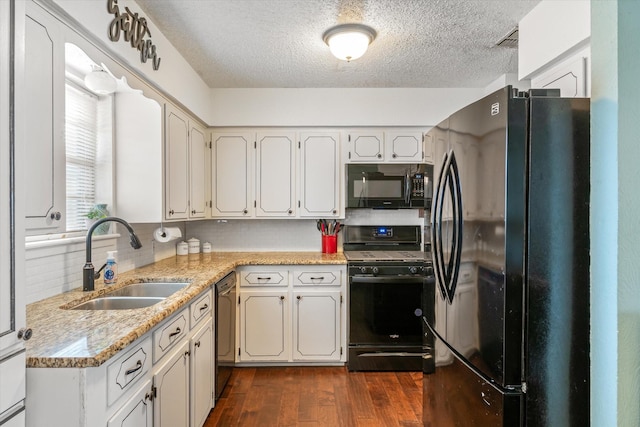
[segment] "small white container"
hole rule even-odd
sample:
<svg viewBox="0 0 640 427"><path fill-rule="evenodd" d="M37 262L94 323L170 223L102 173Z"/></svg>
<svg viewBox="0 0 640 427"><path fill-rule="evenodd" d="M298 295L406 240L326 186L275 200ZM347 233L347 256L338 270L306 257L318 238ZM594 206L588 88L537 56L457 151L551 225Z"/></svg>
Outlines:
<svg viewBox="0 0 640 427"><path fill-rule="evenodd" d="M212 247L211 243L207 242L204 242L202 245L202 252L205 253L211 253L212 251Z"/></svg>
<svg viewBox="0 0 640 427"><path fill-rule="evenodd" d="M183 241L182 241L178 243L176 247L176 251L177 255L188 255L189 251L189 247L187 242Z"/></svg>
<svg viewBox="0 0 640 427"><path fill-rule="evenodd" d="M200 242L197 238L192 238L188 240L188 253L191 254L196 254L200 252Z"/></svg>

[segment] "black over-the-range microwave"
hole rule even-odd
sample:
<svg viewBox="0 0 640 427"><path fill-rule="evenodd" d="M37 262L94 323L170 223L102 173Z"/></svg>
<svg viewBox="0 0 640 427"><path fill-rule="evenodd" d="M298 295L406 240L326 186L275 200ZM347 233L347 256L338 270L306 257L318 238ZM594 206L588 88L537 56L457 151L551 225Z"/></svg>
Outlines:
<svg viewBox="0 0 640 427"><path fill-rule="evenodd" d="M346 164L347 190L347 208L401 209L406 208L430 208L431 204L433 175L433 166L425 164L403 164L382 163L378 164Z"/></svg>

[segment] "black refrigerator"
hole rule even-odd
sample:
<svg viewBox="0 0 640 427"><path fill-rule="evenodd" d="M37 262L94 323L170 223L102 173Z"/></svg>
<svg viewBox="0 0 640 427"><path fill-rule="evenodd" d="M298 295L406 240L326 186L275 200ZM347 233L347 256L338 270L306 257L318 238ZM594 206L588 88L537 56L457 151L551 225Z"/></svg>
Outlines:
<svg viewBox="0 0 640 427"><path fill-rule="evenodd" d="M430 227L436 283L424 291L424 344L432 350L424 355L423 424L432 427L466 426L551 426L589 426L589 201L590 99L560 98L558 90L533 90L521 93L507 86L455 113L432 129L425 138L434 145L434 189Z"/></svg>

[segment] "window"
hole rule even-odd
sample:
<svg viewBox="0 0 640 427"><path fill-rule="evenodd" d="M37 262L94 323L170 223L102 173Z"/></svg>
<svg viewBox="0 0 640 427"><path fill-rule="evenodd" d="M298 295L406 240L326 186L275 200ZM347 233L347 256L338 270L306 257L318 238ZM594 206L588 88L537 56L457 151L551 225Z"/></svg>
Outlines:
<svg viewBox="0 0 640 427"><path fill-rule="evenodd" d="M68 82L66 86L65 101L65 131L66 153L66 227L67 231L86 230L85 215L96 202L96 160L98 133L98 97Z"/></svg>

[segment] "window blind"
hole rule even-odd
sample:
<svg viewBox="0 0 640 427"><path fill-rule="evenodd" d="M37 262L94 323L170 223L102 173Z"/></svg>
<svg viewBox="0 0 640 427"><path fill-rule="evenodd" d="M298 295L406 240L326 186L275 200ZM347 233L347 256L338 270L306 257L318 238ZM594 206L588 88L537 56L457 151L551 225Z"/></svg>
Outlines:
<svg viewBox="0 0 640 427"><path fill-rule="evenodd" d="M65 115L66 168L66 231L76 231L86 229L85 214L94 206L96 197L96 162L98 114L98 98L93 95L68 83L66 84Z"/></svg>

